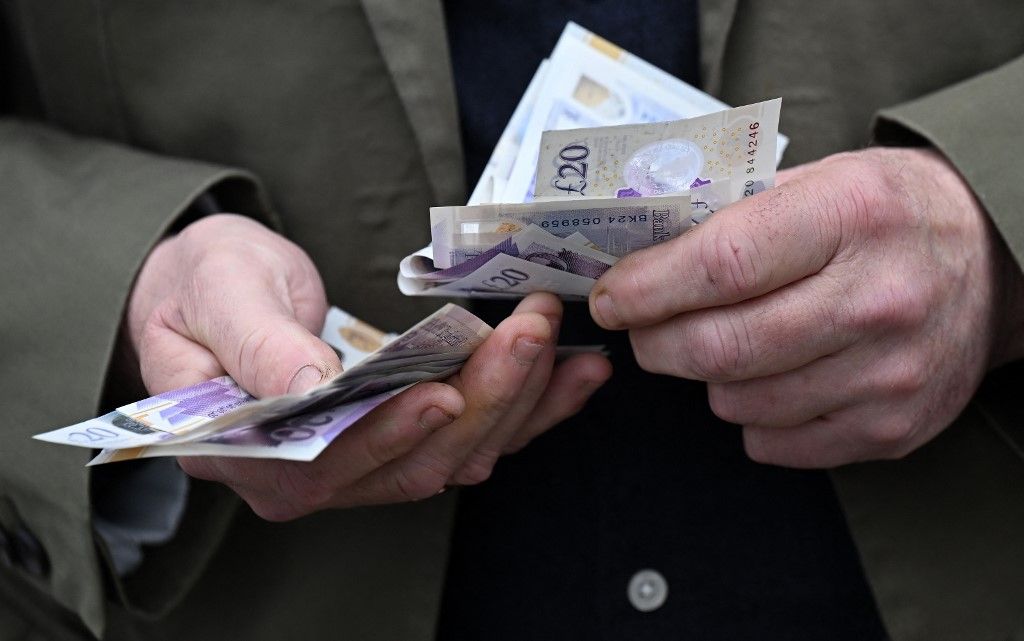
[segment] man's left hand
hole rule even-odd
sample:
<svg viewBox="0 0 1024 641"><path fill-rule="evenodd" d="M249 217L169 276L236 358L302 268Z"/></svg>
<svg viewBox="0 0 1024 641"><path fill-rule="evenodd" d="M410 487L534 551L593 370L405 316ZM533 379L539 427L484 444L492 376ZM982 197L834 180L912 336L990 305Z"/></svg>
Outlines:
<svg viewBox="0 0 1024 641"><path fill-rule="evenodd" d="M945 159L931 150L877 148L833 156L780 174L778 187L725 208L684 236L626 257L600 279L590 297L591 312L598 324L610 329L629 329L636 359L648 371L708 382L709 402L717 416L742 425L746 453L757 461L796 467L829 467L856 461L901 457L930 440L957 417L990 367L1022 354L1019 343L1021 272L968 187Z"/></svg>

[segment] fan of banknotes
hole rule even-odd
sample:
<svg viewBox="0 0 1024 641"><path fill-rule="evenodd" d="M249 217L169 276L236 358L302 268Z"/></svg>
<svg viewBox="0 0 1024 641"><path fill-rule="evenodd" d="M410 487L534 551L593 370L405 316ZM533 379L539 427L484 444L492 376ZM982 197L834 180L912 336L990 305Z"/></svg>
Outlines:
<svg viewBox="0 0 1024 641"><path fill-rule="evenodd" d="M551 291L571 300L585 298L597 279L624 254L672 239L724 206L773 186L776 165L788 141L777 132L781 101L777 99L734 109L580 27L569 22L550 58L542 63L511 118L466 206L435 207L430 210L431 245L402 260L397 281L402 292L412 296L515 298L536 291Z"/></svg>
<svg viewBox="0 0 1024 641"><path fill-rule="evenodd" d="M334 307L327 315L321 338L337 350L345 368L341 374L306 393L256 400L226 376L128 404L101 417L35 436L38 440L102 450L88 465L159 456L215 455L311 461L344 430L376 407L417 382L443 379L456 373L492 331L488 325L463 308L449 303L401 335L387 334Z"/></svg>
<svg viewBox="0 0 1024 641"><path fill-rule="evenodd" d="M320 337L337 351L345 371L304 394L254 399L228 375L131 403L102 416L35 436L40 441L103 450L87 464L93 465L151 457L208 455L312 461L342 432L379 405L417 383L444 379L458 372L480 344L490 335L492 328L471 313L455 304L446 305L401 335L385 333L335 307L328 310ZM558 346L558 359L585 352L605 352L602 345Z"/></svg>

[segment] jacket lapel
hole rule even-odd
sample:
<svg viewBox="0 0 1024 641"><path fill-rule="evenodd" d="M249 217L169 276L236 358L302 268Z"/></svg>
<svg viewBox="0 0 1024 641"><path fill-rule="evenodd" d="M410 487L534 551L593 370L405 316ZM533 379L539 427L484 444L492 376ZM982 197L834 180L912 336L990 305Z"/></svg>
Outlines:
<svg viewBox="0 0 1024 641"><path fill-rule="evenodd" d="M461 147L454 90L442 7L438 1L410 3L399 0L362 0L365 12L413 129L417 145L439 204L460 202L465 196ZM738 0L700 0L701 66L704 89L715 94L721 86L722 63L730 29L736 13Z"/></svg>
<svg viewBox="0 0 1024 641"><path fill-rule="evenodd" d="M699 0L701 49L701 83L704 90L712 94L717 94L721 88L722 66L727 40L735 17L738 0Z"/></svg>
<svg viewBox="0 0 1024 641"><path fill-rule="evenodd" d="M461 145L454 89L442 7L439 1L408 2L401 0L361 0L383 58L392 76L396 90L408 116L438 204L454 204L465 199Z"/></svg>

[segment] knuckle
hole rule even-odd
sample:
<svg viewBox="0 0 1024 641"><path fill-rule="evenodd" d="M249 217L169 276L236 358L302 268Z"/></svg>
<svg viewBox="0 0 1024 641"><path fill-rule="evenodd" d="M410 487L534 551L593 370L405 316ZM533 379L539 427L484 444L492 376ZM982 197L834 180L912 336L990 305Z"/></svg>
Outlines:
<svg viewBox="0 0 1024 641"><path fill-rule="evenodd" d="M621 320L627 323L640 320L659 317L671 303L671 299L666 296L666 292L673 292L672 275L680 273L682 268L675 265L662 269L652 269L650 259L647 254L650 249L623 257L627 268L611 271L614 275L622 274L609 289L613 289L616 310ZM681 261L684 253L672 251L668 243L664 248L658 248L659 252L670 251L667 260L673 263Z"/></svg>
<svg viewBox="0 0 1024 641"><path fill-rule="evenodd" d="M470 454L470 455L454 478L455 482L462 485L474 485L482 483L488 479L492 474L494 466L501 452L489 450L477 450Z"/></svg>
<svg viewBox="0 0 1024 641"><path fill-rule="evenodd" d="M905 191L897 171L889 163L883 162L873 154L850 153L842 155L840 168L842 177L838 183L838 204L841 215L845 218L851 218L868 235L879 235L886 231L907 224L913 216L909 209L892 206Z"/></svg>
<svg viewBox="0 0 1024 641"><path fill-rule="evenodd" d="M660 361L655 360L641 352L634 352L638 366L644 371L653 374L662 374L667 373L660 365Z"/></svg>
<svg viewBox="0 0 1024 641"><path fill-rule="evenodd" d="M645 371L652 373L667 373L663 365L664 357L656 350L649 349L650 342L643 339L639 333L635 331L630 331L630 339L633 353L638 365Z"/></svg>
<svg viewBox="0 0 1024 641"><path fill-rule="evenodd" d="M844 174L847 178L842 182L843 193L848 203L858 211L870 215L875 215L886 203L883 193L890 180L889 176L878 163L856 155L852 154L845 159Z"/></svg>
<svg viewBox="0 0 1024 641"><path fill-rule="evenodd" d="M196 260L192 269L190 286L192 291L198 293L204 291L210 283L220 282L224 279L224 275L236 272L244 265L247 252L244 248L239 248L235 242L222 239L211 241L209 246Z"/></svg>
<svg viewBox="0 0 1024 641"><path fill-rule="evenodd" d="M745 453L750 459L756 463L769 465L781 463L774 448L770 444L773 440L765 438L763 430L748 427L743 429L743 444Z"/></svg>
<svg viewBox="0 0 1024 641"><path fill-rule="evenodd" d="M393 493L407 501L417 501L433 497L443 490L453 471L447 464L437 458L425 454L411 462L411 467L402 466L398 468L393 476Z"/></svg>
<svg viewBox="0 0 1024 641"><path fill-rule="evenodd" d="M630 340L636 361L643 370L651 373L684 376L690 375L690 371L685 368L685 361L682 357L685 349L685 338L675 326L667 327L652 327L630 331Z"/></svg>
<svg viewBox="0 0 1024 641"><path fill-rule="evenodd" d="M243 374L245 384L251 386L254 382L264 380L262 366L269 343L274 335L270 327L258 326L241 338L238 348L237 370ZM275 384L273 388L279 388Z"/></svg>
<svg viewBox="0 0 1024 641"><path fill-rule="evenodd" d="M518 390L510 382L508 377L499 372L490 369L479 377L479 385L475 393L482 407L486 408L487 412L493 416L501 416L507 412L515 400Z"/></svg>
<svg viewBox="0 0 1024 641"><path fill-rule="evenodd" d="M870 293L867 301L862 303L856 313L854 324L865 330L877 330L911 329L920 326L926 322L930 312L927 298L912 288L908 282L895 279L889 279L878 284Z"/></svg>
<svg viewBox="0 0 1024 641"><path fill-rule="evenodd" d="M930 376L926 363L921 359L912 355L900 358L894 364L889 366L887 371L882 377L881 386L884 393L900 399L907 399L915 396L921 392L927 384Z"/></svg>
<svg viewBox="0 0 1024 641"><path fill-rule="evenodd" d="M757 241L743 226L736 224L724 224L714 228L712 232L702 235L699 247L699 260L704 270L705 285L716 297L731 300L741 299L759 287L764 280L766 268L765 258Z"/></svg>
<svg viewBox="0 0 1024 641"><path fill-rule="evenodd" d="M397 458L402 450L401 445L394 432L384 429L377 429L372 431L366 442L366 453L375 468L380 468Z"/></svg>
<svg viewBox="0 0 1024 641"><path fill-rule="evenodd" d="M330 507L335 494L335 488L328 483L321 475L317 473L315 465L309 464L292 463L280 466L275 476L274 486L278 497L285 503L298 515L303 515L311 513Z"/></svg>
<svg viewBox="0 0 1024 641"><path fill-rule="evenodd" d="M747 421L738 398L731 386L719 384L708 384L708 398L710 407L715 415L724 421L731 423L740 424Z"/></svg>
<svg viewBox="0 0 1024 641"><path fill-rule="evenodd" d="M875 454L875 458L886 458L902 456L905 452L908 443L914 431L913 423L901 417L895 417L878 420L865 427L863 434L865 439Z"/></svg>
<svg viewBox="0 0 1024 641"><path fill-rule="evenodd" d="M852 286L849 282L830 276L804 280L802 284L807 288L804 300L799 302L795 309L808 315L808 319L815 327L823 329L831 335L844 334L852 322L856 307L851 302L850 290Z"/></svg>
<svg viewBox="0 0 1024 641"><path fill-rule="evenodd" d="M692 335L685 343L689 346L692 357L693 370L699 380L716 381L726 381L735 378L752 360L752 348L749 333L742 321L735 318L716 315L704 322L695 325L690 331Z"/></svg>
<svg viewBox="0 0 1024 641"><path fill-rule="evenodd" d="M430 474L418 473L411 473L404 470L398 470L393 478L393 493L405 501L411 502L423 500L436 495L444 489L447 479L441 479Z"/></svg>

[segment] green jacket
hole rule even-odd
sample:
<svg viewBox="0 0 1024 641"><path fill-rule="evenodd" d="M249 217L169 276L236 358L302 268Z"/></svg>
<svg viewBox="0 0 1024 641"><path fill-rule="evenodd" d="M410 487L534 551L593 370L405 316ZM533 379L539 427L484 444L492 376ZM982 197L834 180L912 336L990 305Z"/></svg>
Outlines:
<svg viewBox="0 0 1024 641"><path fill-rule="evenodd" d="M426 209L431 205L464 201L459 135L442 12L437 0L173 1L163 0L0 0L2 106L0 117L0 443L0 639L58 639L309 638L428 640L432 639L445 566L453 503L449 496L417 504L324 513L287 524L262 523L221 487L194 482L184 522L172 542L150 550L140 571L119 580L91 524L89 452L32 441L29 435L96 415L102 407L134 398L112 363L127 292L150 246L175 226L194 197L212 189L224 209L246 213L280 229L306 249L324 274L329 300L382 327L401 327L426 314L437 302L400 298L393 281L403 253L427 243ZM1021 101L1024 96L1024 7L1019 0L979 0L971 5L917 0L722 2L701 2L702 74L708 91L735 105L775 96L784 97L782 130L793 138L785 160L790 165L870 143L931 144L945 153L970 184L1019 262L1024 258ZM955 426L906 460L846 467L833 476L886 625L894 639L1024 639L1024 405L1015 399L1022 376L1012 368L990 378ZM2 548L27 532L40 543L35 564L12 563Z"/></svg>

